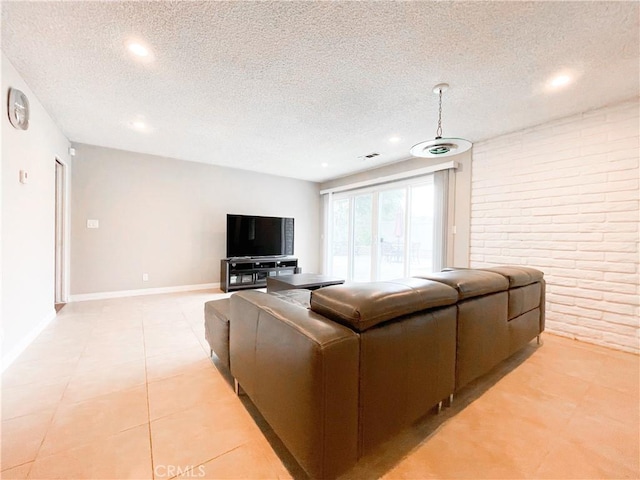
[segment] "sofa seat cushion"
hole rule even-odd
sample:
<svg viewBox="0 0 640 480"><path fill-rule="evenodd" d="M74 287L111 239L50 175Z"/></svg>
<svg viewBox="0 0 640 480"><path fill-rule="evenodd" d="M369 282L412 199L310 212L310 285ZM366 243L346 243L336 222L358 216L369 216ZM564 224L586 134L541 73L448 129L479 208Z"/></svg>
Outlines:
<svg viewBox="0 0 640 480"><path fill-rule="evenodd" d="M396 280L365 283L355 283L325 287L311 292L311 309L316 312L332 320L348 326L356 331L361 332L383 322L426 309L454 304L457 300L457 291L439 282L416 278L405 278Z"/></svg>
<svg viewBox="0 0 640 480"><path fill-rule="evenodd" d="M509 281L502 275L494 272L464 269L449 270L431 274L418 276L422 278L437 281L445 284L453 288L457 291L459 300L466 299L507 290L509 287Z"/></svg>
<svg viewBox="0 0 640 480"><path fill-rule="evenodd" d="M493 267L482 269L484 271L488 271L501 274L508 279L510 288L520 287L532 284L541 281L543 278L543 272L533 268L516 266L500 266L498 267Z"/></svg>

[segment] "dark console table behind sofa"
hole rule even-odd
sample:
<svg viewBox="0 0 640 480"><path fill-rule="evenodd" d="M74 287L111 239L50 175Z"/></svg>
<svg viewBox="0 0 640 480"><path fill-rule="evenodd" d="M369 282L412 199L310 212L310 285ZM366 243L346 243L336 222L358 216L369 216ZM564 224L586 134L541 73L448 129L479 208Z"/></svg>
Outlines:
<svg viewBox="0 0 640 480"><path fill-rule="evenodd" d="M324 287L334 285L343 284L345 281L339 278L310 273L300 273L300 274L276 276L270 276L267 280L267 293L285 290L296 289L304 289L313 290Z"/></svg>

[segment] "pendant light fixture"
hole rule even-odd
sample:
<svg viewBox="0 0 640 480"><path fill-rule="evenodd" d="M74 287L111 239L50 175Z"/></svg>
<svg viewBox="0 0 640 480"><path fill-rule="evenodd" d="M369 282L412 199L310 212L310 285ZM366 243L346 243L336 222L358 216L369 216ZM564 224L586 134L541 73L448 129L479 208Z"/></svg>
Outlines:
<svg viewBox="0 0 640 480"><path fill-rule="evenodd" d="M410 150L411 155L417 157L432 158L456 155L470 149L472 145L470 141L459 138L442 138L442 93L448 89L449 85L445 83L437 84L433 89L433 92L439 95L439 104L438 125L435 139L419 143L413 146Z"/></svg>

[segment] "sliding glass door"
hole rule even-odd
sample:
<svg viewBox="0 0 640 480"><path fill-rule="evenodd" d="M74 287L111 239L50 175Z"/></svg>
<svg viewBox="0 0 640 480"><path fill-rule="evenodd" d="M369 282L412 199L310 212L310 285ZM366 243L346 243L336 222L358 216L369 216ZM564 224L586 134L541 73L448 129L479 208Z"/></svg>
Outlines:
<svg viewBox="0 0 640 480"><path fill-rule="evenodd" d="M441 269L445 255L444 242L446 199L446 171L410 180L359 190L334 194L329 202L329 258L327 263L331 275L355 281L385 280L427 273ZM445 177L438 180L435 175Z"/></svg>
<svg viewBox="0 0 640 480"><path fill-rule="evenodd" d="M409 276L424 274L435 271L434 263L438 263L437 270L441 268L442 260L438 261L443 253L438 250L436 235L441 235L440 230L445 226L435 225L437 218L436 211L437 203L434 198L435 192L433 183L413 186L410 190L412 199L409 211L409 222L412 226L409 239L409 254L408 258L409 266L408 272Z"/></svg>
<svg viewBox="0 0 640 480"><path fill-rule="evenodd" d="M406 225L407 197L407 188L390 189L378 192L379 204L377 223L378 227L378 260L377 279L383 280L403 277L406 266Z"/></svg>
<svg viewBox="0 0 640 480"><path fill-rule="evenodd" d="M350 277L349 252L351 206L351 202L350 198L342 198L333 200L330 228L331 235L330 256L330 268L333 275L343 278Z"/></svg>
<svg viewBox="0 0 640 480"><path fill-rule="evenodd" d="M373 227L372 223L373 217L373 195L369 193L360 195L353 197L353 212L354 216L353 223L353 268L350 278L354 281L367 281L371 278L372 272L372 267Z"/></svg>

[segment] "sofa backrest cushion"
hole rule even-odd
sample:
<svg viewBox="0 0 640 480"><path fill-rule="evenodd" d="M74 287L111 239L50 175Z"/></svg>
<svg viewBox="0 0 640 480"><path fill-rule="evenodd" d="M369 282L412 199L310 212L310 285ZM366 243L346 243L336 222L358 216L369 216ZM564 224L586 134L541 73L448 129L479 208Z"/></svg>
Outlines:
<svg viewBox="0 0 640 480"><path fill-rule="evenodd" d="M514 288L529 285L541 281L543 278L543 272L533 268L517 266L499 266L497 267L493 267L482 269L482 270L501 274L507 278L509 282L509 288Z"/></svg>
<svg viewBox="0 0 640 480"><path fill-rule="evenodd" d="M457 269L424 275L420 275L419 278L429 279L443 283L455 289L460 300L466 299L507 290L509 287L509 281L502 275L497 273L486 271L466 269Z"/></svg>
<svg viewBox="0 0 640 480"><path fill-rule="evenodd" d="M423 310L452 304L456 303L458 295L454 289L438 282L416 278L406 278L397 280L363 283L353 283L326 287L313 291L311 295L311 310L321 314L330 319L348 326L354 330L360 332L368 329L378 324L392 319Z"/></svg>

